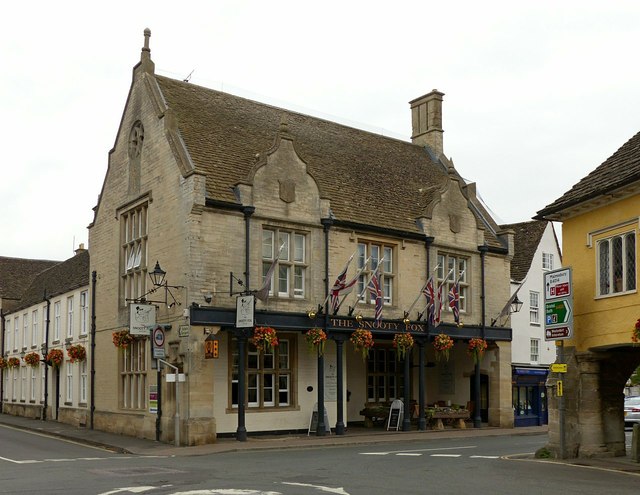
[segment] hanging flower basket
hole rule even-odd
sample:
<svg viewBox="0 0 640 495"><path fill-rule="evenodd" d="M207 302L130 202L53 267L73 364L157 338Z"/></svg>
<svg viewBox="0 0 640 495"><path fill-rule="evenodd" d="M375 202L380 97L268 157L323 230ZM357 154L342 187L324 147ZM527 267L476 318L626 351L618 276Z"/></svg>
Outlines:
<svg viewBox="0 0 640 495"><path fill-rule="evenodd" d="M453 339L449 336L445 334L441 333L434 338L433 345L436 352L436 358L439 362L442 358L447 362L449 358L449 350L453 347L454 343Z"/></svg>
<svg viewBox="0 0 640 495"><path fill-rule="evenodd" d="M130 334L128 329L124 329L124 330L113 332L112 337L113 344L117 347L123 349L127 348L134 340L134 337Z"/></svg>
<svg viewBox="0 0 640 495"><path fill-rule="evenodd" d="M327 335L322 329L318 328L312 328L305 333L305 338L310 351L310 352L314 353L317 349L318 355L323 355L324 351L325 343L327 339Z"/></svg>
<svg viewBox="0 0 640 495"><path fill-rule="evenodd" d="M635 324L635 326L632 332L632 336L631 338L632 342L636 343L640 343L640 319L638 319Z"/></svg>
<svg viewBox="0 0 640 495"><path fill-rule="evenodd" d="M393 346L396 350L398 360L404 359L407 352L411 350L414 344L414 339L410 333L402 332L404 333L395 333L393 341Z"/></svg>
<svg viewBox="0 0 640 495"><path fill-rule="evenodd" d="M15 368L20 366L20 362L19 358L14 357L10 357L7 361L7 366L10 368Z"/></svg>
<svg viewBox="0 0 640 495"><path fill-rule="evenodd" d="M351 343L354 345L355 351L360 352L364 361L367 357L370 349L374 346L374 342L372 334L369 330L361 329L357 329L351 334L350 339Z"/></svg>
<svg viewBox="0 0 640 495"><path fill-rule="evenodd" d="M0 357L0 369L4 369L8 367L8 363L6 359L4 357Z"/></svg>
<svg viewBox="0 0 640 495"><path fill-rule="evenodd" d="M274 347L278 346L279 342L276 334L276 330L270 327L255 327L254 334L250 341L257 349L260 352L267 352L271 353Z"/></svg>
<svg viewBox="0 0 640 495"><path fill-rule="evenodd" d="M36 352L31 352L27 354L26 354L23 359L27 365L32 366L30 367L35 367L39 366L40 362L40 355Z"/></svg>
<svg viewBox="0 0 640 495"><path fill-rule="evenodd" d="M487 343L484 339L478 338L472 338L469 342L467 351L469 355L471 355L475 363L479 363L483 356L487 348Z"/></svg>
<svg viewBox="0 0 640 495"><path fill-rule="evenodd" d="M62 349L52 349L47 353L46 361L50 363L54 367L59 367L63 363L64 359L64 355Z"/></svg>
<svg viewBox="0 0 640 495"><path fill-rule="evenodd" d="M67 354L70 359L70 362L73 363L77 361L84 361L86 358L86 350L84 346L80 344L70 346L67 350Z"/></svg>

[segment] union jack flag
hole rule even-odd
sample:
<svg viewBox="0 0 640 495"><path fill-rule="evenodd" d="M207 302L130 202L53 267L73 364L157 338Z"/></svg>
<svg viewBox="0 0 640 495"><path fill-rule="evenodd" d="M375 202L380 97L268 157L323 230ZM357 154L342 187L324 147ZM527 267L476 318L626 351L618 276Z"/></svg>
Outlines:
<svg viewBox="0 0 640 495"><path fill-rule="evenodd" d="M368 285L368 289L372 299L375 299L375 321L379 321L381 319L382 315L383 298L382 291L380 286L379 273L377 268L370 280Z"/></svg>
<svg viewBox="0 0 640 495"><path fill-rule="evenodd" d="M358 280L357 276L348 281L346 279L347 271L350 263L353 257L353 254L342 271L337 277L330 291L332 313L336 314L339 307L339 299L341 295L349 294Z"/></svg>
<svg viewBox="0 0 640 495"><path fill-rule="evenodd" d="M427 303L426 308L428 320L429 324L433 325L434 323L435 294L433 275L428 280L422 292L426 299Z"/></svg>
<svg viewBox="0 0 640 495"><path fill-rule="evenodd" d="M460 303L459 282L456 281L451 287L448 293L449 305L450 309L452 310L455 322L459 325L460 321L460 311L459 307Z"/></svg>
<svg viewBox="0 0 640 495"><path fill-rule="evenodd" d="M444 285L449 278L453 272L453 269L451 269L448 274L444 277L443 281L440 283L436 292L435 308L434 313L434 326L438 326L441 322L441 314L443 303L443 289Z"/></svg>

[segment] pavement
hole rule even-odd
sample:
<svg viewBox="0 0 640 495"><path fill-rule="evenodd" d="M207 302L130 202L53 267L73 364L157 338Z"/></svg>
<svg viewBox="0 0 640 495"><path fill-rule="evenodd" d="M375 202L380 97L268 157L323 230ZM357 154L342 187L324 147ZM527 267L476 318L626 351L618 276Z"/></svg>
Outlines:
<svg viewBox="0 0 640 495"><path fill-rule="evenodd" d="M303 433L275 435L253 435L249 431L247 440L242 442L232 438L219 438L215 443L196 446L178 446L152 440L121 435L83 427L79 427L50 420L45 421L0 413L0 425L26 430L98 447L121 453L145 456L188 456L222 454L229 452L288 449L289 448L316 448L346 445L376 445L392 442L410 442L448 438L473 438L495 436L539 435L548 433L548 426L540 426L513 428L500 428L485 426L478 428L413 431L386 431L381 428L348 427L344 435L309 436ZM633 461L628 451L626 456L570 459L535 459L532 453L526 453L508 458L524 461L571 464L578 467L618 471L640 477L640 463Z"/></svg>

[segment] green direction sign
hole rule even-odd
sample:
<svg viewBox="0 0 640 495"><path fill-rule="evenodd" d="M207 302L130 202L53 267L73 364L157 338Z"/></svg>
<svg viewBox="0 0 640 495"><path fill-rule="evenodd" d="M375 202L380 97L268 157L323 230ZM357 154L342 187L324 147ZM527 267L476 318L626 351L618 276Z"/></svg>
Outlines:
<svg viewBox="0 0 640 495"><path fill-rule="evenodd" d="M571 313L571 307L567 299L562 299L556 301L546 302L545 305L546 325L566 324L570 321Z"/></svg>

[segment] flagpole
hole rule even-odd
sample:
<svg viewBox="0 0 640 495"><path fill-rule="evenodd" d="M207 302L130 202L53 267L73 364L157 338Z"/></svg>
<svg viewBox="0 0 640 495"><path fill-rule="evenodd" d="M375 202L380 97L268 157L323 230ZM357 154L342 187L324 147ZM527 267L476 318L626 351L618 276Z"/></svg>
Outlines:
<svg viewBox="0 0 640 495"><path fill-rule="evenodd" d="M339 275L343 273L344 272L346 272L352 260L357 252L357 248L349 258L344 267L339 273ZM330 290L325 299L321 305L319 305L319 309L318 314L320 314L331 296L331 290Z"/></svg>
<svg viewBox="0 0 640 495"><path fill-rule="evenodd" d="M360 275L363 271L370 259L370 257L368 257L363 264L362 268L361 269L360 267L354 276L350 281L351 282L355 280L356 280L356 284ZM342 305L342 304L351 293L351 289L348 293L343 296L334 313L334 315L336 315Z"/></svg>
<svg viewBox="0 0 640 495"><path fill-rule="evenodd" d="M359 294L358 295L356 299L356 304L364 294L365 293L372 278L376 275L381 264L384 260L384 255L378 262L375 269L371 274L364 287L361 293ZM349 305L349 315L350 317L353 312L355 305L353 308ZM341 305L343 301L342 300Z"/></svg>
<svg viewBox="0 0 640 495"><path fill-rule="evenodd" d="M420 290L418 295L415 299L411 306L409 308L405 313L405 318L408 317L411 311L420 298L423 294L423 292L429 282L429 280L433 275L434 272L438 269L440 265L438 264L431 272L428 277L427 280Z"/></svg>

